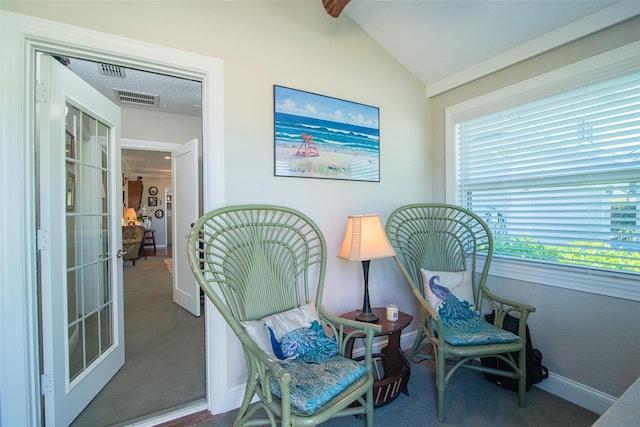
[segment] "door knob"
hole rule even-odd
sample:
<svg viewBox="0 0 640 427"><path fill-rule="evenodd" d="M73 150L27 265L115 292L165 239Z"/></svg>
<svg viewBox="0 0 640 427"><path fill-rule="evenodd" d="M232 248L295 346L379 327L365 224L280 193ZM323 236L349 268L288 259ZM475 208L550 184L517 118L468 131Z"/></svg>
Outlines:
<svg viewBox="0 0 640 427"><path fill-rule="evenodd" d="M119 251L118 249L117 256L119 258L123 258L123 256L127 254L127 251L123 251L121 248Z"/></svg>

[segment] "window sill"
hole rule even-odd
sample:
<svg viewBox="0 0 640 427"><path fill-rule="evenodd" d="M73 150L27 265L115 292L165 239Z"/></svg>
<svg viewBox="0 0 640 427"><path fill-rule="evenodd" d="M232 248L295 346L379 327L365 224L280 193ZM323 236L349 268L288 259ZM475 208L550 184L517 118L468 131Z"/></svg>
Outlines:
<svg viewBox="0 0 640 427"><path fill-rule="evenodd" d="M640 278L636 275L628 273L609 272L593 270L582 268L539 263L521 260L505 259L494 257L491 264L490 275L568 289L636 301L640 301Z"/></svg>

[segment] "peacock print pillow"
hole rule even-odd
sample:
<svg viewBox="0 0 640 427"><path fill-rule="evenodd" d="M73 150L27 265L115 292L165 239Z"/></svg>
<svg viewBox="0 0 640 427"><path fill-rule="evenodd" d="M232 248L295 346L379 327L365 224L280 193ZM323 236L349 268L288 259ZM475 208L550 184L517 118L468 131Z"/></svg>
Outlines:
<svg viewBox="0 0 640 427"><path fill-rule="evenodd" d="M421 268L425 298L432 308L437 312L444 323L450 326L459 327L471 327L476 326L481 323L482 319L474 307L473 288L471 278L471 272L467 270L458 272L429 271Z"/></svg>

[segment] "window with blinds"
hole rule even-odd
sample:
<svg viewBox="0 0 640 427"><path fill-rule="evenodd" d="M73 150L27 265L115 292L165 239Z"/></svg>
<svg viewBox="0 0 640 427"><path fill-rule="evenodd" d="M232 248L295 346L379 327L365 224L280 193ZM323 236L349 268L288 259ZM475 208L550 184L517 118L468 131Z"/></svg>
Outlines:
<svg viewBox="0 0 640 427"><path fill-rule="evenodd" d="M483 216L493 231L495 243L495 256L600 270L640 273L640 71L636 70L497 111L453 122L456 151L456 203Z"/></svg>

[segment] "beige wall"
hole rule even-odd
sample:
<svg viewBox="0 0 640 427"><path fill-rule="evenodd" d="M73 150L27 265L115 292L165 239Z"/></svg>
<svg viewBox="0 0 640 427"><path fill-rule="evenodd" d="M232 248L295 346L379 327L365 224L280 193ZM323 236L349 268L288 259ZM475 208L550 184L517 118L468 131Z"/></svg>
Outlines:
<svg viewBox="0 0 640 427"><path fill-rule="evenodd" d="M320 2L63 2L49 1L37 2L3 1L0 6L7 10L221 59L224 64L224 171L226 203L269 203L286 205L302 210L318 223L329 245L325 303L332 312L340 313L362 307L362 265L336 259L348 214L380 213L384 220L397 205L431 199L430 163L425 120L427 109L424 86L349 19L333 19L326 14ZM273 177L273 88L276 84L365 104L380 107L381 179L380 183ZM370 280L371 303L375 306L397 303L403 311L415 312L415 305L391 258L372 262ZM239 351L230 347L228 371L237 377L229 380L238 384L243 381Z"/></svg>
<svg viewBox="0 0 640 427"><path fill-rule="evenodd" d="M423 85L345 16L335 21L324 13L320 2L100 2L42 2L2 1L0 8L221 59L224 63L224 154L226 203L276 203L301 209L319 224L327 240L329 257L326 289L327 307L337 313L360 307L362 289L361 265L335 259L348 214L379 212L385 220L390 211L401 204L420 201L444 201L444 107L624 43L628 39L637 40L638 22L622 25L443 94L427 102ZM635 303L525 283L511 283L491 277L490 286L539 307L532 317L534 344L543 351L545 364L554 372L616 397L638 374L638 343L629 340L639 322ZM276 84L380 107L381 132L381 183L273 177L273 88ZM415 306L391 259L372 262L370 286L372 305L395 303L404 311L415 312ZM239 372L231 364L229 372Z"/></svg>
<svg viewBox="0 0 640 427"><path fill-rule="evenodd" d="M497 277L489 277L489 287L501 295L523 301L537 307L537 312L530 317L533 344L542 351L544 358L543 363L554 373L613 396L619 396L640 374L640 303L632 301L524 282L518 282ZM432 162L432 179L434 183L433 194L435 201L445 201L445 186L438 183L445 183L445 111L447 107L624 45L640 39L640 17L626 22L533 58L434 97L430 101L430 131Z"/></svg>
<svg viewBox="0 0 640 427"><path fill-rule="evenodd" d="M337 312L352 310L361 304L362 271L359 265L335 259L348 214L379 212L385 218L398 204L431 199L431 187L425 118L427 114L424 86L349 19L334 20L325 13L319 2L19 2L3 1L2 8L9 10L218 58L224 61L225 173L227 204L250 202L283 204L303 210L321 226L327 240L329 254L327 295L329 308ZM381 183L273 177L273 88L276 84L379 107L381 128ZM373 262L370 279L372 304L380 306L393 301L410 312L413 307L408 291L400 283L390 259ZM393 280L400 289L400 293L390 285Z"/></svg>
<svg viewBox="0 0 640 427"><path fill-rule="evenodd" d="M142 109L126 108L122 108L122 138L127 139L182 144L193 139L198 139L201 143L202 139L202 118L178 114L162 113Z"/></svg>

